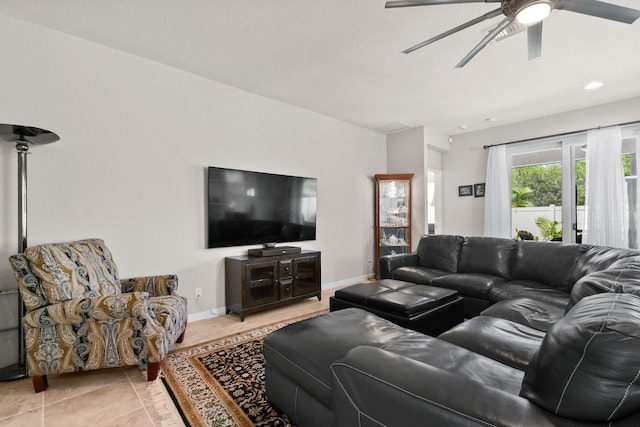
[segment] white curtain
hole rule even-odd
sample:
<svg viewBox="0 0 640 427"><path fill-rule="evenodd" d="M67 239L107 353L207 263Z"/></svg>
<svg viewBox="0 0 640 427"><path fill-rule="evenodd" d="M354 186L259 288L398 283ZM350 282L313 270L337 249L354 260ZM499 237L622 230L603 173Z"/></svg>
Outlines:
<svg viewBox="0 0 640 427"><path fill-rule="evenodd" d="M628 199L622 163L622 141L621 132L619 127L590 130L587 135L586 171L585 228L583 235L583 243L624 248L628 247Z"/></svg>
<svg viewBox="0 0 640 427"><path fill-rule="evenodd" d="M634 202L633 206L630 205L630 210L629 208L630 215L633 215L633 220L629 219L629 226L630 230L629 237L629 247L635 249L640 249L640 173L638 173L638 166L640 166L640 130L636 131L635 142L636 164L635 173L636 177L635 182L635 200L630 200L630 204Z"/></svg>
<svg viewBox="0 0 640 427"><path fill-rule="evenodd" d="M510 186L511 174L505 145L489 147L485 191L484 228L484 236L491 237L499 237L508 238L512 237L511 226L511 195Z"/></svg>

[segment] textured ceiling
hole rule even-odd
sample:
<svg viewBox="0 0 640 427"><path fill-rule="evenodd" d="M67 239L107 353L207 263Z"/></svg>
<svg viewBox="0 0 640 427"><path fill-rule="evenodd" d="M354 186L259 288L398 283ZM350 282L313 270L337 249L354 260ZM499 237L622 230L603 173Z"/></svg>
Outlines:
<svg viewBox="0 0 640 427"><path fill-rule="evenodd" d="M383 0L131 0L0 0L0 13L28 21L171 66L254 93L295 105L368 128L387 133L401 127L424 125L449 135L467 132L633 97L640 96L640 19L632 26L565 11L554 11L544 23L542 58L527 61L526 32L489 45L463 69L453 68L483 37L485 31L498 23L500 17L479 24L408 55L402 54L402 50L496 8L495 4L474 4L385 9ZM606 84L597 91L584 91L583 86L591 80L601 80ZM629 7L640 7L638 0L610 0L616 4Z"/></svg>

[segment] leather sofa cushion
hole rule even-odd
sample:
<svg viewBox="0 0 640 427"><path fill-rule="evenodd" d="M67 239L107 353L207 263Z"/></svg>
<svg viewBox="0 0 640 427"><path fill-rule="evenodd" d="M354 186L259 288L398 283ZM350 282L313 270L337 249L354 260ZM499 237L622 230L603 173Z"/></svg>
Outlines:
<svg viewBox="0 0 640 427"><path fill-rule="evenodd" d="M396 280L416 283L425 285L431 283L434 278L448 274L450 273L442 270L433 269L422 267L413 267L407 266L405 267L399 267L391 272L391 278Z"/></svg>
<svg viewBox="0 0 640 427"><path fill-rule="evenodd" d="M613 269L624 268L631 268L640 269L640 251L637 251L635 255L619 259L612 263L609 268Z"/></svg>
<svg viewBox="0 0 640 427"><path fill-rule="evenodd" d="M457 272L459 255L465 237L452 235L428 235L421 238L417 248L418 262L418 266L450 272Z"/></svg>
<svg viewBox="0 0 640 427"><path fill-rule="evenodd" d="M526 280L517 280L504 283L496 283L489 292L489 297L492 302L497 302L508 299L520 297L525 297L544 302L551 303L562 306L567 304L570 296L567 292L547 286L538 282Z"/></svg>
<svg viewBox="0 0 640 427"><path fill-rule="evenodd" d="M610 269L593 273L582 278L575 284L570 295L570 300L567 306L567 310L574 306L576 303L585 297L601 293L628 293L640 296L640 282L638 279L640 276L640 268L623 268L621 269Z"/></svg>
<svg viewBox="0 0 640 427"><path fill-rule="evenodd" d="M584 245L567 244L555 242L544 242L518 241L510 278L515 281L521 279L534 281L569 292L573 284L572 280L572 272L579 258L586 249Z"/></svg>
<svg viewBox="0 0 640 427"><path fill-rule="evenodd" d="M467 237L462 246L458 268L458 273L482 273L507 278L509 278L511 258L516 248L516 241L510 239L486 237Z"/></svg>
<svg viewBox="0 0 640 427"><path fill-rule="evenodd" d="M488 357L510 366L524 371L532 357L538 349L546 333L508 320L485 316L481 315L459 324L451 329L438 336L438 338L467 349L471 351Z"/></svg>
<svg viewBox="0 0 640 427"><path fill-rule="evenodd" d="M634 262L640 254L637 250L599 246L584 245L584 253L579 258L572 273L572 277L571 281L575 283L581 278L589 274L611 268L614 263L622 267Z"/></svg>
<svg viewBox="0 0 640 427"><path fill-rule="evenodd" d="M497 284L506 283L506 279L496 276L484 274L463 273L465 274L451 274L435 278L432 282L432 286L438 286L456 290L463 296L469 296L478 298L488 300L491 288Z"/></svg>
<svg viewBox="0 0 640 427"><path fill-rule="evenodd" d="M494 317L508 320L514 322L542 331L546 331L554 324L564 316L566 307L555 302L543 301L525 297L519 297L501 301L492 305L481 312L482 316Z"/></svg>
<svg viewBox="0 0 640 427"><path fill-rule="evenodd" d="M516 395L520 390L524 372L511 367L490 358L437 338L421 335L423 336L408 336L402 339L394 341L380 348L390 352L404 356L419 362L427 364L480 383L488 387L493 387ZM447 384L442 384L441 387L447 387Z"/></svg>
<svg viewBox="0 0 640 427"><path fill-rule="evenodd" d="M332 408L331 379L330 365L353 348L360 345L381 347L390 342L409 337L427 337L423 334L403 328L377 316L357 308L350 308L332 312L288 325L270 334L265 338L263 350L267 369L276 369L328 408Z"/></svg>
<svg viewBox="0 0 640 427"><path fill-rule="evenodd" d="M640 362L640 298L631 294L607 294L594 295L583 299L549 330L540 348L529 364L525 374L521 395L557 415L578 420L608 422L624 417L640 409L640 389L637 385Z"/></svg>

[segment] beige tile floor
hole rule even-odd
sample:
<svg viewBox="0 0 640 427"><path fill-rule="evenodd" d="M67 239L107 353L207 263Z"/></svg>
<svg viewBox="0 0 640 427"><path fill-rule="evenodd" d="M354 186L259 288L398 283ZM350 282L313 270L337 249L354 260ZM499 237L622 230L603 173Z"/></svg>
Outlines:
<svg viewBox="0 0 640 427"><path fill-rule="evenodd" d="M35 394L30 378L9 382L0 382L0 426L56 427L93 426L184 426L182 420L160 379L150 382L146 381L146 373L135 366L53 376L48 377L49 388L44 392ZM323 291L321 302L315 297L283 307L247 316L241 323L238 315L232 314L189 323L183 344L176 344L174 348L186 347L213 339L328 308L329 298L336 289Z"/></svg>

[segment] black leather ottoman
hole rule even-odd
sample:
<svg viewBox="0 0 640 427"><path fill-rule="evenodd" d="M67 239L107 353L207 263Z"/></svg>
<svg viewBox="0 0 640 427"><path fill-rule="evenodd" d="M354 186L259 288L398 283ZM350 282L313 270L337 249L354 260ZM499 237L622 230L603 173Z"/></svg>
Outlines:
<svg viewBox="0 0 640 427"><path fill-rule="evenodd" d="M330 298L330 311L354 307L361 308L393 322L398 325L430 335L435 336L451 328L464 320L464 313L463 298L454 290L390 279L384 279L379 281L357 284L336 291L334 296Z"/></svg>

